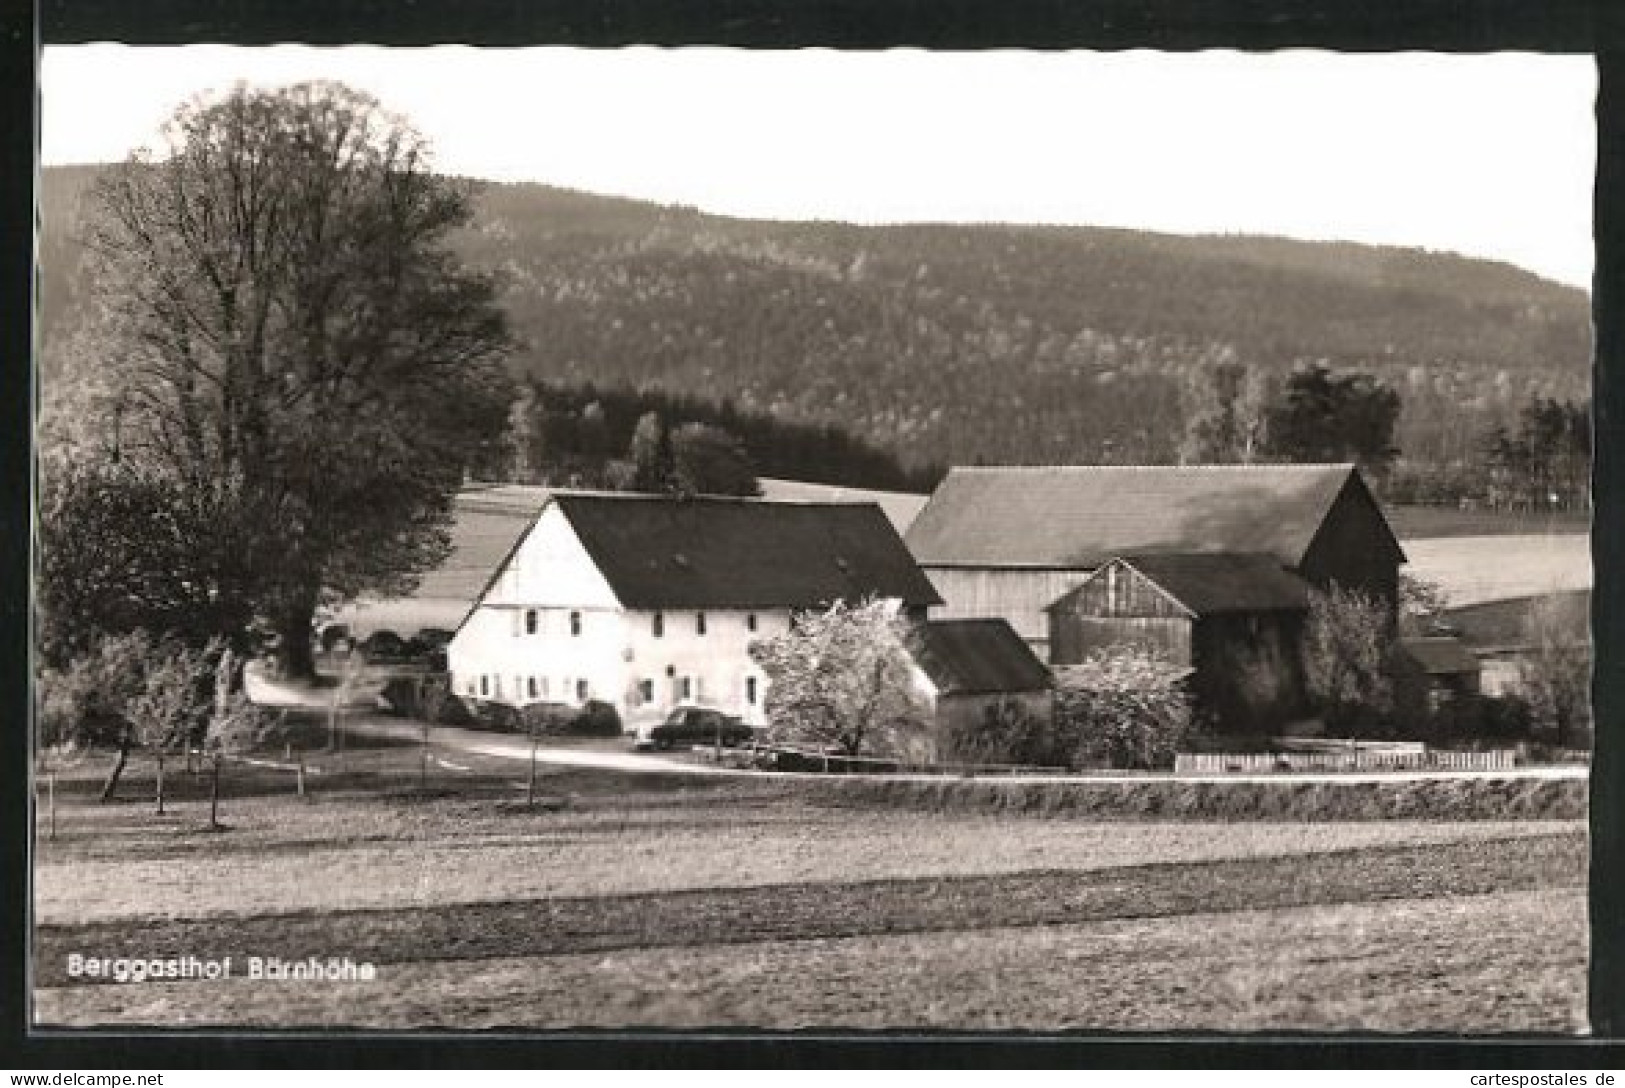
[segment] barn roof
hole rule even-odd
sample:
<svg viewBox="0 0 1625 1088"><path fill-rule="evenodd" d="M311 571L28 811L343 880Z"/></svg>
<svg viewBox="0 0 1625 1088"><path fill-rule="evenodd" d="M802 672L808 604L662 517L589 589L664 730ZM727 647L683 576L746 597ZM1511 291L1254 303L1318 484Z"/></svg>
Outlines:
<svg viewBox="0 0 1625 1088"><path fill-rule="evenodd" d="M1451 636L1425 636L1402 639L1402 649L1428 675L1455 675L1480 672L1479 661L1458 638Z"/></svg>
<svg viewBox="0 0 1625 1088"><path fill-rule="evenodd" d="M1114 561L1139 573L1196 616L1244 612L1301 611L1308 608L1310 586L1302 578L1284 569L1274 556L1258 554L1171 553L1140 556L1117 557ZM1049 607L1058 608L1102 575L1107 567L1100 568L1083 583Z"/></svg>
<svg viewBox="0 0 1625 1088"><path fill-rule="evenodd" d="M1338 498L1359 475L1352 464L1302 465L956 467L952 469L908 531L908 544L923 565L1059 568L1091 568L1116 556L1171 552L1269 553L1290 567L1300 563Z"/></svg>
<svg viewBox="0 0 1625 1088"><path fill-rule="evenodd" d="M909 635L910 650L923 671L942 694L973 694L1041 691L1052 685L1050 672L1022 638L1002 619L935 620L915 627Z"/></svg>
<svg viewBox="0 0 1625 1088"><path fill-rule="evenodd" d="M928 500L928 496L920 494L848 487L839 485L770 478L762 478L758 480L764 500L780 502L863 503L872 502L880 506L899 534L905 534Z"/></svg>
<svg viewBox="0 0 1625 1088"><path fill-rule="evenodd" d="M924 606L943 603L884 514L875 504L772 503L755 500L708 498L673 499L624 494L557 493L553 498L623 606L630 608L803 608L872 595Z"/></svg>

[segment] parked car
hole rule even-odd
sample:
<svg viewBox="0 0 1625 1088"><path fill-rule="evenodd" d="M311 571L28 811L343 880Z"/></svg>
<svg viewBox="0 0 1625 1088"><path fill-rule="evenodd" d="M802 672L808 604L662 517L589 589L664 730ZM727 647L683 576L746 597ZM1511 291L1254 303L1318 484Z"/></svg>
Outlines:
<svg viewBox="0 0 1625 1088"><path fill-rule="evenodd" d="M732 747L751 740L755 734L752 728L737 717L715 709L696 707L680 707L673 710L662 722L641 725L636 734L635 746L640 749L668 749L675 746L714 743L720 742L725 746Z"/></svg>

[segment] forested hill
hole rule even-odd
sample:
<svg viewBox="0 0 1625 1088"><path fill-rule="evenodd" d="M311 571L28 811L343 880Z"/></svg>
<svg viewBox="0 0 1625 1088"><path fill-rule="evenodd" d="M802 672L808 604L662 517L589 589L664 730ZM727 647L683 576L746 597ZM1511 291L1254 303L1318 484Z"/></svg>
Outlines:
<svg viewBox="0 0 1625 1088"><path fill-rule="evenodd" d="M1587 295L1509 266L1411 250L1248 237L1184 237L1097 228L937 225L862 227L842 224L745 221L532 185L480 185L478 223L459 241L470 260L505 272L513 321L528 345L514 365L555 384L666 389L731 402L738 410L837 425L896 450L909 462L1156 460L1171 457L1183 426L1185 391L1199 370L1225 358L1279 370L1309 359L1376 372L1398 389L1406 404L1398 442L1408 455L1457 456L1479 442L1482 422L1510 417L1531 394L1582 397L1587 391L1590 327ZM69 322L78 281L74 208L85 170L46 170L43 243L46 335Z"/></svg>

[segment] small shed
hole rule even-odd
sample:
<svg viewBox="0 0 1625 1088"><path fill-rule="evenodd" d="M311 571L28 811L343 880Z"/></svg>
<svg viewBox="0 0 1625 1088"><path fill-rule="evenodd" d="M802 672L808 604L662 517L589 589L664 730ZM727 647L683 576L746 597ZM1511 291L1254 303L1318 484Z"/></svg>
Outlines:
<svg viewBox="0 0 1625 1088"><path fill-rule="evenodd" d="M1478 659L1459 638L1447 634L1404 638L1401 644L1408 670L1424 692L1430 709L1436 709L1453 698L1479 694L1481 667Z"/></svg>
<svg viewBox="0 0 1625 1088"><path fill-rule="evenodd" d="M1115 645L1136 644L1156 646L1172 663L1192 669L1189 684L1198 713L1223 731L1249 733L1268 732L1308 712L1300 648L1311 586L1270 555L1251 553L1171 553L1114 558L1047 608L1051 657L1056 668L1080 663L1093 653Z"/></svg>
<svg viewBox="0 0 1625 1088"><path fill-rule="evenodd" d="M1007 622L1000 619L934 621L916 625L911 631L907 645L918 669L920 686L933 707L938 732L980 720L989 708L1009 700L1044 722L1053 715L1053 681L1050 671Z"/></svg>

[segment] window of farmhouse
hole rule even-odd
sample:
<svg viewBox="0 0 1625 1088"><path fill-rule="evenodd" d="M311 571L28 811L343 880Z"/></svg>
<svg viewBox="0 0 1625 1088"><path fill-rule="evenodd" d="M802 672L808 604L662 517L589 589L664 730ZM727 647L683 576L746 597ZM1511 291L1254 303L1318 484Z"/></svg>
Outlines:
<svg viewBox="0 0 1625 1088"><path fill-rule="evenodd" d="M746 622L747 630L753 632L757 631L757 616L753 613L749 613L746 618Z"/></svg>
<svg viewBox="0 0 1625 1088"><path fill-rule="evenodd" d="M589 696L589 686L588 681L584 679L579 679L576 684L576 697L578 701L586 701Z"/></svg>
<svg viewBox="0 0 1625 1088"><path fill-rule="evenodd" d="M652 703L654 699L654 681L651 679L644 679L639 682L638 689L639 702L645 704Z"/></svg>
<svg viewBox="0 0 1625 1088"><path fill-rule="evenodd" d="M691 677L686 676L681 679L681 698L686 700L693 698L693 681Z"/></svg>
<svg viewBox="0 0 1625 1088"><path fill-rule="evenodd" d="M652 636L656 638L663 637L664 631L664 618L663 613L656 611L652 617Z"/></svg>
<svg viewBox="0 0 1625 1088"><path fill-rule="evenodd" d="M704 636L707 632L706 616L704 612L700 612L696 614L696 631L697 635Z"/></svg>
<svg viewBox="0 0 1625 1088"><path fill-rule="evenodd" d="M538 697L538 686L536 677L532 676L528 678L528 697L534 699Z"/></svg>
<svg viewBox="0 0 1625 1088"><path fill-rule="evenodd" d="M577 611L570 612L570 628L572 636L580 636L582 629L582 617L581 613Z"/></svg>
<svg viewBox="0 0 1625 1088"><path fill-rule="evenodd" d="M537 633L538 625L538 613L533 608L525 611L524 625L526 634L533 635Z"/></svg>
<svg viewBox="0 0 1625 1088"><path fill-rule="evenodd" d="M479 681L480 693L481 696L489 696L489 675L482 674Z"/></svg>
<svg viewBox="0 0 1625 1088"><path fill-rule="evenodd" d="M746 677L746 700L748 705L755 705L757 700L757 678L753 677Z"/></svg>

